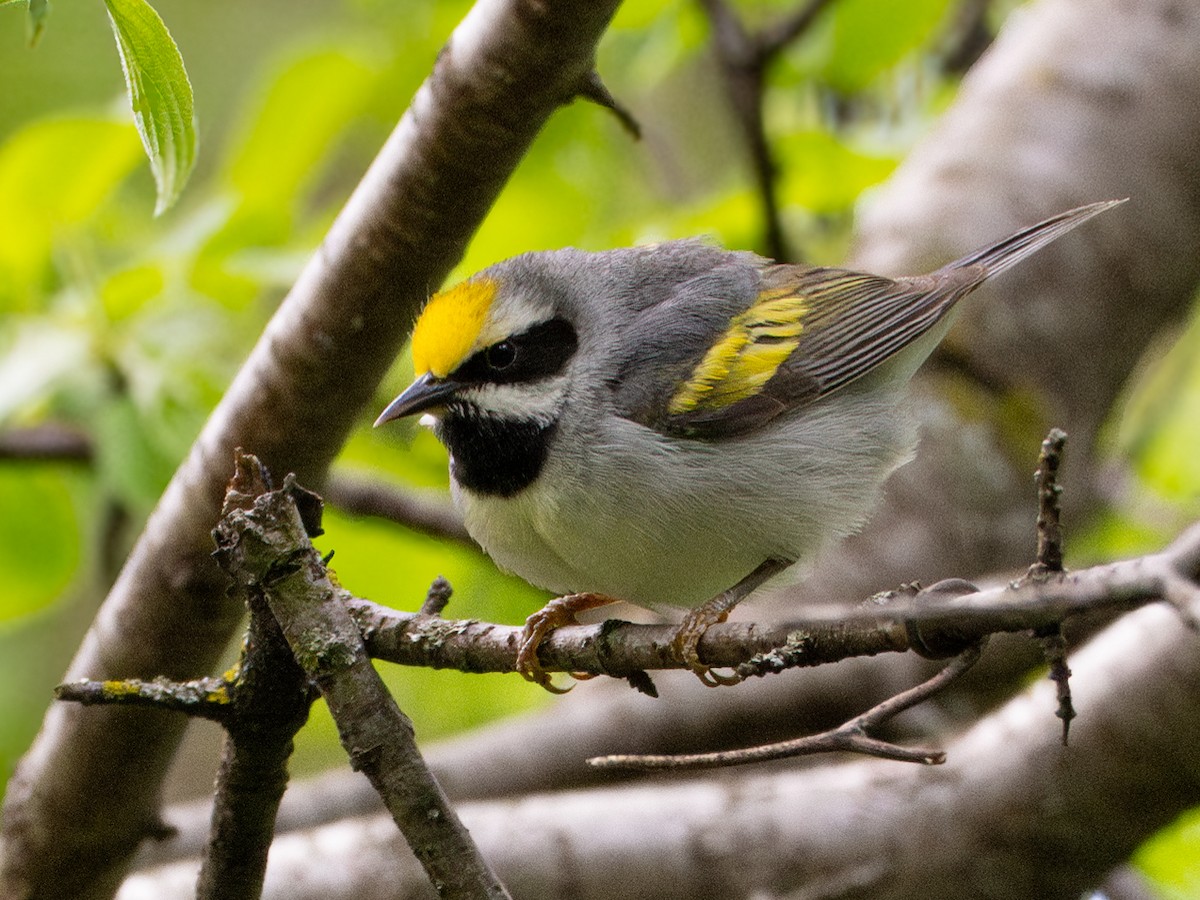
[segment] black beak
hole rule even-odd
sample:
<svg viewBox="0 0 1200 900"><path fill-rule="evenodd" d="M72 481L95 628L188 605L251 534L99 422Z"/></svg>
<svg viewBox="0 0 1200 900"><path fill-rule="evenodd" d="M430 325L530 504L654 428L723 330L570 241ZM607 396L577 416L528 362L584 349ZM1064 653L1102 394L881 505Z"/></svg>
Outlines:
<svg viewBox="0 0 1200 900"><path fill-rule="evenodd" d="M387 422L421 412L441 404L462 386L454 380L438 379L430 373L426 373L415 381L388 405L373 423L375 428Z"/></svg>

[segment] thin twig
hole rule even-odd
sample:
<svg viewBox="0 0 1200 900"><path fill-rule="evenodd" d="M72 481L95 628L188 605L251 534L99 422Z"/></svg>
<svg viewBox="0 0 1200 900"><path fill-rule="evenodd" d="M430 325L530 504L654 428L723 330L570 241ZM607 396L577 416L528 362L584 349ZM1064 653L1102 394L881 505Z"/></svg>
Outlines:
<svg viewBox="0 0 1200 900"><path fill-rule="evenodd" d="M778 168L766 132L764 109L765 78L770 65L787 46L806 32L832 0L809 0L791 13L755 32L750 32L726 0L700 0L700 4L709 19L715 56L724 77L728 98L745 142L761 206L764 223L764 244L768 255L781 262L796 261L796 256L784 233L777 188Z"/></svg>
<svg viewBox="0 0 1200 900"><path fill-rule="evenodd" d="M585 76L578 90L578 96L588 100L612 112L630 136L639 141L642 134L641 126L630 110L619 102L604 83L597 71L592 70Z"/></svg>
<svg viewBox="0 0 1200 900"><path fill-rule="evenodd" d="M453 589L448 580L439 575L431 585L427 592L426 598L419 611L420 615L435 617L440 616L449 602L453 593Z"/></svg>
<svg viewBox="0 0 1200 900"><path fill-rule="evenodd" d="M75 462L89 464L93 462L93 448L90 439L80 431L65 425L49 423L32 427L10 429L0 433L0 459L39 462Z"/></svg>
<svg viewBox="0 0 1200 900"><path fill-rule="evenodd" d="M701 4L710 21L715 55L723 75L730 105L739 125L747 150L761 206L764 223L764 242L767 255L781 262L793 261L783 232L776 186L777 167L766 135L763 108L764 59L756 51L755 44L742 23L723 0L701 0Z"/></svg>
<svg viewBox="0 0 1200 900"><path fill-rule="evenodd" d="M945 751L923 748L909 748L871 737L869 732L904 711L924 702L969 670L981 657L981 644L963 652L937 674L925 682L884 701L838 727L819 734L773 744L735 750L695 754L665 755L615 755L591 758L586 762L595 768L610 769L659 770L663 769L678 770L723 767L830 752L844 751L899 761L936 765L945 762Z"/></svg>
<svg viewBox="0 0 1200 900"><path fill-rule="evenodd" d="M959 4L955 17L956 21L951 25L949 47L943 56L943 68L949 74L963 74L971 68L993 42L995 36L988 23L988 16L990 0L966 0Z"/></svg>
<svg viewBox="0 0 1200 900"><path fill-rule="evenodd" d="M1058 472L1061 465L1067 434L1058 428L1052 428L1042 444L1035 476L1038 490L1037 544L1036 569L1041 573L1063 571L1063 537L1061 521L1061 497L1062 489L1057 480Z"/></svg>
<svg viewBox="0 0 1200 900"><path fill-rule="evenodd" d="M769 62L790 44L807 32L821 12L832 3L832 0L809 0L809 2L762 29L756 39L759 54L765 61Z"/></svg>
<svg viewBox="0 0 1200 900"><path fill-rule="evenodd" d="M148 681L132 679L98 681L85 679L61 684L55 688L55 699L66 702L75 702L84 706L111 705L136 706L178 712L195 717L223 723L230 717L230 682L223 678L207 678L175 683L163 677Z"/></svg>
<svg viewBox="0 0 1200 900"><path fill-rule="evenodd" d="M1070 723L1077 715L1073 705L1070 683L1071 671L1067 662L1067 644L1060 625L1036 633L1041 643L1044 656L1049 666L1048 678L1055 683L1057 704L1055 715L1062 721L1062 745L1067 747L1069 739Z"/></svg>
<svg viewBox="0 0 1200 900"><path fill-rule="evenodd" d="M1035 579L1063 571L1063 535L1061 521L1061 487L1058 483L1058 472L1061 465L1067 434L1058 428L1052 428L1042 444L1035 476L1038 500L1036 561L1027 576ZM1076 717L1070 687L1070 671L1067 661L1067 646L1060 622L1034 631L1035 635L1041 642L1044 656L1049 666L1049 678L1055 683L1057 702L1056 716L1062 721L1062 744L1068 745L1070 722Z"/></svg>

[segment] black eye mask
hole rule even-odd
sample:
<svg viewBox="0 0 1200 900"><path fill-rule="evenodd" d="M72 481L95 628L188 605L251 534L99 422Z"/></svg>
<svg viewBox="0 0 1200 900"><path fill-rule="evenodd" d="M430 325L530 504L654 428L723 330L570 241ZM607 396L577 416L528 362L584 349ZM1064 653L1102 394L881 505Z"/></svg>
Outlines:
<svg viewBox="0 0 1200 900"><path fill-rule="evenodd" d="M533 326L526 331L493 344L472 355L449 376L451 380L464 384L506 384L538 382L561 374L577 349L578 342L574 328L564 319L556 318Z"/></svg>

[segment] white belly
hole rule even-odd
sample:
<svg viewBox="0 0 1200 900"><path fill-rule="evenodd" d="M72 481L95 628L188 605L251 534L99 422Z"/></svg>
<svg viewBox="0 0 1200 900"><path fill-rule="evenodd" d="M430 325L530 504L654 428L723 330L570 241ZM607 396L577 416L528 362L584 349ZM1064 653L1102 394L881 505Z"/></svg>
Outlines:
<svg viewBox="0 0 1200 900"><path fill-rule="evenodd" d="M559 435L540 478L513 498L477 497L459 487L455 493L469 531L500 566L539 586L560 593L591 591L649 607L698 605L737 583L767 559L809 560L827 540L853 532L865 520L885 477L908 457L915 443L915 431L893 397L870 400L845 391L833 401L776 422L754 434L712 443L669 439L625 419L614 419L606 435ZM580 448L568 455L563 445Z"/></svg>

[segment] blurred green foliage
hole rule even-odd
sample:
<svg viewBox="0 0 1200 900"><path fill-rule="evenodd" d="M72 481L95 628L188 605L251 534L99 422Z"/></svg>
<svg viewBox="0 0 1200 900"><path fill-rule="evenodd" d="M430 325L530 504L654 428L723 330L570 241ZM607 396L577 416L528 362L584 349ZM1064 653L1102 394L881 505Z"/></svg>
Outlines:
<svg viewBox="0 0 1200 900"><path fill-rule="evenodd" d="M1190 811L1149 841L1139 849L1134 861L1138 868L1149 878L1163 900L1193 900L1200 895L1200 865L1195 864L1200 855L1200 809Z"/></svg>
<svg viewBox="0 0 1200 900"><path fill-rule="evenodd" d="M8 578L0 600L0 772L9 769L35 732L50 691L151 507L269 316L433 62L467 2L355 0L323 4L266 0L252 6L163 0L155 3L178 42L194 82L204 155L175 208L154 220L155 187L145 168L100 9L59 7L36 50L28 49L18 4L0 8L0 432L48 422L72 427L92 443L91 465L0 462L0 561ZM469 249L458 276L524 250L572 245L592 249L701 233L732 246L761 249L763 225L741 141L707 50L707 26L698 4L684 0L626 3L601 47L598 67L612 91L641 119L646 138L635 144L607 112L578 101L553 117ZM885 178L956 87L939 66L958 5L949 0L836 0L828 13L771 68L765 105L786 229L815 262L843 257L853 208L862 193ZM1139 378L1111 439L1114 452L1134 462L1128 496L1089 537L1084 553L1155 546L1200 509L1198 324ZM415 609L435 575L446 575L457 590L448 614L519 623L543 595L496 570L478 554L332 509L321 546L336 551L335 568L349 590L398 607ZM385 675L425 739L549 701L544 693L515 678L385 668ZM368 411L339 464L360 474L445 492L446 454L424 430L371 432ZM341 760L330 721L320 710L299 743L299 770ZM753 25L792 10L792 0L760 0L737 7ZM380 405L406 383L412 368L403 357L378 393Z"/></svg>

